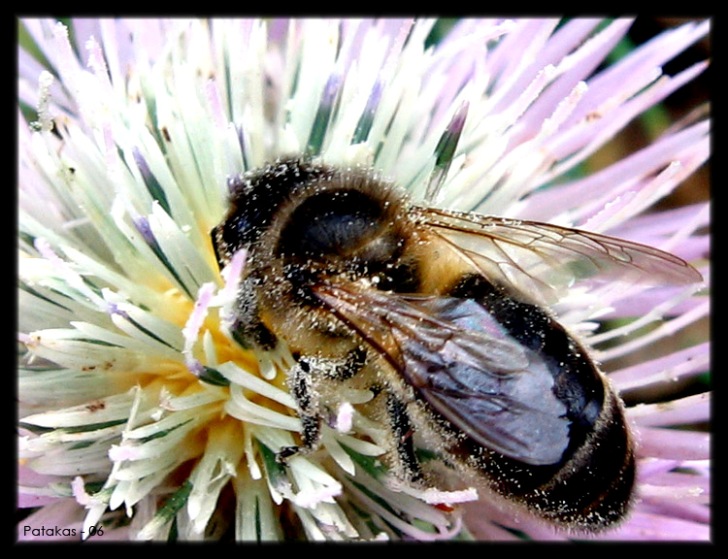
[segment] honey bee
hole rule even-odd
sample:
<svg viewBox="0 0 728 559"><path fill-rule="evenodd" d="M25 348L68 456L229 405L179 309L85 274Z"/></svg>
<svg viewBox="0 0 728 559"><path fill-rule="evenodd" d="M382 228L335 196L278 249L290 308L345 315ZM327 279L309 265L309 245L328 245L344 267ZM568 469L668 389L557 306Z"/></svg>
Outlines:
<svg viewBox="0 0 728 559"><path fill-rule="evenodd" d="M632 500L635 472L633 442L620 399L580 341L558 322L549 308L562 290L579 280L612 281L626 278L658 284L688 284L702 281L699 273L683 260L654 248L589 232L546 224L413 205L401 191L368 169L341 169L301 158L287 158L232 180L229 212L210 235L221 269L242 247L248 251L230 330L243 346L270 350L282 339L298 361L287 379L302 421L299 446L280 449L278 457L283 462L294 453L314 451L320 443L322 425L339 406L342 386L367 389L374 397L364 406L392 430L389 459L393 469L413 483L430 484L435 470L421 458L420 445L426 445L450 467L458 468L503 498L555 524L577 530L598 531L624 519Z"/></svg>

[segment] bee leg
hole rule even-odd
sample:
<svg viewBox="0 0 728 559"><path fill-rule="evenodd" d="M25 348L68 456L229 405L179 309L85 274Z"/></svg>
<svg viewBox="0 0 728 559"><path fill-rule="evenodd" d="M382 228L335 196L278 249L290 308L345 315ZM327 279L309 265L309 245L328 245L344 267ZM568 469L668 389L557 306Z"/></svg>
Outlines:
<svg viewBox="0 0 728 559"><path fill-rule="evenodd" d="M313 376L311 363L306 358L301 358L293 370L289 384L292 395L298 406L302 427L301 436L302 446L289 446L281 448L276 456L276 462L285 463L286 459L304 450L310 451L317 447L320 439L321 419L312 385Z"/></svg>
<svg viewBox="0 0 728 559"><path fill-rule="evenodd" d="M312 450L316 448L320 439L321 419L319 416L309 415L301 415L302 427L302 431L301 435L303 443L302 446L293 445L281 448L276 455L276 461L280 464L285 464L287 459L299 453Z"/></svg>
<svg viewBox="0 0 728 559"><path fill-rule="evenodd" d="M406 406L397 396L390 392L387 393L387 411L389 416L396 447L398 461L402 469L405 476L412 482L417 482L422 481L424 477L419 460L416 455L414 447L413 436L414 432Z"/></svg>
<svg viewBox="0 0 728 559"><path fill-rule="evenodd" d="M343 361L332 361L330 367L322 367L322 373L329 378L336 380L343 381L351 378L362 369L366 361L366 352L360 345L348 352Z"/></svg>
<svg viewBox="0 0 728 559"><path fill-rule="evenodd" d="M349 379L363 367L367 355L362 348L356 348L348 353L345 360L308 359L302 356L293 371L289 384L292 395L297 403L302 424L301 438L303 443L299 446L290 446L281 448L275 457L279 463L284 463L286 459L300 452L308 452L316 449L320 443L322 417L313 385L315 379L323 377L341 381Z"/></svg>

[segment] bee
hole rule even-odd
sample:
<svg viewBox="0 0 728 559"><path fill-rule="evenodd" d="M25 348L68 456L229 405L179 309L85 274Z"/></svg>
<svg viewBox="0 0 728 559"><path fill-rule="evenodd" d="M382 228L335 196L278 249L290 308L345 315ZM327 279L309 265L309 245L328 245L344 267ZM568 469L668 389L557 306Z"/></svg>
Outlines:
<svg viewBox="0 0 728 559"><path fill-rule="evenodd" d="M394 470L413 483L430 484L437 471L419 450L425 446L499 496L557 525L579 530L598 531L623 520L633 499L635 460L633 442L620 398L579 340L557 321L550 307L561 291L578 280L687 284L700 282L701 275L683 260L654 248L593 233L543 223L494 217L415 205L399 189L368 169L341 169L302 158L286 158L231 180L228 215L210 233L220 269L242 248L248 251L230 330L242 346L270 350L283 340L297 360L287 379L302 421L299 446L279 449L280 462L298 452L311 452L319 446L322 426L342 402L342 387L366 389L373 395L365 410L389 426L392 444L388 457Z"/></svg>

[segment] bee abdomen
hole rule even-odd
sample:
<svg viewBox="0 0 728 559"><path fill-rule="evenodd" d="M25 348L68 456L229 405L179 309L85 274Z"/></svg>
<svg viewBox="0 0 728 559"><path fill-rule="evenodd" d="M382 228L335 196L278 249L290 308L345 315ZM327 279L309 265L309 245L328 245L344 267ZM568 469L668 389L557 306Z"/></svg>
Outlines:
<svg viewBox="0 0 728 559"><path fill-rule="evenodd" d="M453 451L483 473L490 487L503 496L519 501L528 508L555 523L577 529L596 531L615 523L624 517L629 507L635 475L635 468L631 436L623 413L621 401L583 348L543 309L509 296L507 292L497 289L481 276L464 276L450 291L454 295L476 300L498 320L514 339L537 354L549 369L554 380L553 393L564 406L569 423L569 443L560 460L552 464L528 463L484 447L468 437L461 438Z"/></svg>
<svg viewBox="0 0 728 559"><path fill-rule="evenodd" d="M585 442L562 466L549 482L525 492L522 497L529 505L551 520L574 528L595 531L605 528L623 519L629 508L635 477L635 464L629 431L625 421L618 396L613 391L607 391L603 411L592 432Z"/></svg>
<svg viewBox="0 0 728 559"><path fill-rule="evenodd" d="M628 512L635 478L635 465L629 432L623 416L619 399L612 391L607 391L602 415L585 441L571 455L561 462L551 465L530 465L481 447L469 439L460 440L456 453L470 457L470 463L484 474L491 489L509 499L517 501L540 516L554 523L573 529L587 531L599 531L622 520Z"/></svg>

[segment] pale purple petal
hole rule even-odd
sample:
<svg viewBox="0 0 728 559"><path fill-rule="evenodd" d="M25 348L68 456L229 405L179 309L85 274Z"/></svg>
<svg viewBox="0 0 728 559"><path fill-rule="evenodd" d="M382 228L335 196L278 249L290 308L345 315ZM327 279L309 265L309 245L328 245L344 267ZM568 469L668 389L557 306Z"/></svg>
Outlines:
<svg viewBox="0 0 728 559"><path fill-rule="evenodd" d="M558 23L558 19L534 19L519 21L514 29L500 41L486 62L484 70L494 77L495 85L493 89L494 110L498 110L508 103L519 94L523 86L533 80L536 75L548 62L542 66L536 68L531 62L541 50ZM515 51L519 53L518 61L514 65L512 56Z"/></svg>
<svg viewBox="0 0 728 559"><path fill-rule="evenodd" d="M710 418L710 393L703 393L663 403L653 404L642 404L628 409L628 417L634 421L638 426L657 426L661 427L670 426L694 424L702 422L707 422Z"/></svg>
<svg viewBox="0 0 728 559"><path fill-rule="evenodd" d="M645 242L673 234L675 230L692 223L694 229L708 226L710 222L709 202L708 203L693 204L661 211L649 213L634 217L628 222L621 225L617 230L621 236L640 242ZM682 224L676 228L675 223Z"/></svg>
<svg viewBox="0 0 728 559"><path fill-rule="evenodd" d="M518 533L525 533L526 537L546 541L565 541L569 539L568 534L558 530L524 510L511 505L508 505L497 499L485 499L477 503L467 503L462 507L466 512L465 520L469 530L478 540L509 541L515 541L524 539Z"/></svg>
<svg viewBox="0 0 728 559"><path fill-rule="evenodd" d="M695 473L687 473L688 467L681 464L684 471L669 471L650 476L640 476L640 500L644 502L648 501L654 504L664 501L683 502L690 505L701 504L709 504L709 499L711 487L709 478Z"/></svg>
<svg viewBox="0 0 728 559"><path fill-rule="evenodd" d="M602 316L606 319L614 319L653 316L655 320L666 317L679 316L692 311L696 313L696 319L701 320L704 313L710 309L705 307L705 299L698 297L687 298L683 296L692 291L692 287L686 291L684 287L674 287L668 287L651 289L633 296L626 296L611 303L611 310ZM709 274L707 269L699 267L699 272L707 279L698 287L703 288L710 288ZM665 301L673 301L666 307ZM696 249L696 255L702 252ZM660 314L654 312L659 308ZM686 251L681 251L683 257Z"/></svg>
<svg viewBox="0 0 728 559"><path fill-rule="evenodd" d="M17 482L18 484L17 503L18 508L31 508L43 506L57 501L62 498L53 494L48 488L51 484L64 482L64 478L58 476L42 474L22 464L17 468Z"/></svg>
<svg viewBox="0 0 728 559"><path fill-rule="evenodd" d="M595 108L585 119L582 126L574 126L569 133L557 138L547 147L557 162L569 158L565 163L556 167L551 171L550 175L557 176L565 172L584 159L611 138L631 120L653 105L659 102L685 83L691 80L707 67L707 63L699 63L672 78L664 78L656 82L643 91L637 96L627 101L617 108L610 110ZM641 89L642 84L634 86ZM551 177L546 174L546 181Z"/></svg>
<svg viewBox="0 0 728 559"><path fill-rule="evenodd" d="M709 146L707 136L710 126L709 122L702 122L667 137L663 138L610 166L583 179L557 186L531 196L525 201L521 213L523 218L545 220L572 208L576 208L584 220L591 216L585 213L587 209L592 215L626 191L637 189L641 178L661 169L678 158L681 152L695 152L703 154L706 159L709 154Z"/></svg>
<svg viewBox="0 0 728 559"><path fill-rule="evenodd" d="M568 59L562 60L554 56L551 60L552 65L559 63L567 67L569 71L564 71L534 103L524 115L523 119L527 122L539 123L549 116L554 107L574 89L580 81L587 79L628 30L632 20L619 19L614 22L595 36L587 41L572 53L558 52L559 57L569 53ZM589 107L595 106L592 100L593 93L590 85L585 95L574 114L564 123L567 128L573 124L589 111ZM552 41L558 45L558 39L556 35ZM556 154L557 159L562 157Z"/></svg>
<svg viewBox="0 0 728 559"><path fill-rule="evenodd" d="M626 57L608 68L590 81L590 88L597 92L603 101L609 100L615 91L620 91L623 87L625 82L644 75L649 74L667 62L690 45L706 35L710 29L710 22L707 20L699 23L692 22L685 25L665 32L639 46ZM575 115L574 120L580 119L582 115Z"/></svg>
<svg viewBox="0 0 728 559"><path fill-rule="evenodd" d="M653 540L678 541L709 541L711 537L710 525L677 519L667 516L642 512L635 512L623 526L600 536L599 540L630 541L649 541Z"/></svg>
<svg viewBox="0 0 728 559"><path fill-rule="evenodd" d="M710 316L711 306L711 301L707 300L699 299L699 303L683 314L662 323L656 328L645 334L637 338L624 342L620 345L601 351L600 355L603 360L607 360L616 358L646 347L653 343L663 339L668 338L685 328L698 322ZM626 333L633 330L633 326L629 325L626 330L623 328L619 331ZM661 317L655 313L653 316L644 318L653 318L654 321ZM612 332L616 332L619 329L615 328Z"/></svg>
<svg viewBox="0 0 728 559"><path fill-rule="evenodd" d="M688 460L701 460L710 458L710 433L652 427L639 427L638 434L637 455L641 457L649 457Z"/></svg>
<svg viewBox="0 0 728 559"><path fill-rule="evenodd" d="M669 494L671 498L669 500L664 498L641 497L639 509L647 513L657 514L698 524L702 524L710 527L712 514L710 507L706 504L692 502L687 499L681 498L683 492L674 489L670 487L666 487L664 492ZM706 500L710 495L705 495Z"/></svg>
<svg viewBox="0 0 728 559"><path fill-rule="evenodd" d="M666 356L645 361L633 366L618 370L610 373L609 377L612 383L623 393L635 388L656 385L672 385L679 380L689 378L704 372L709 365L710 354L708 342L684 349L676 351Z"/></svg>
<svg viewBox="0 0 728 559"><path fill-rule="evenodd" d="M489 54L487 44L505 34L513 28L513 22L493 20L484 26L482 21L465 19L460 21L437 46L433 54L433 63L431 72L425 78L428 82L432 80L444 81L432 112L432 123L436 126L449 116L450 107L456 103L458 95L471 84L487 85L485 68Z"/></svg>

